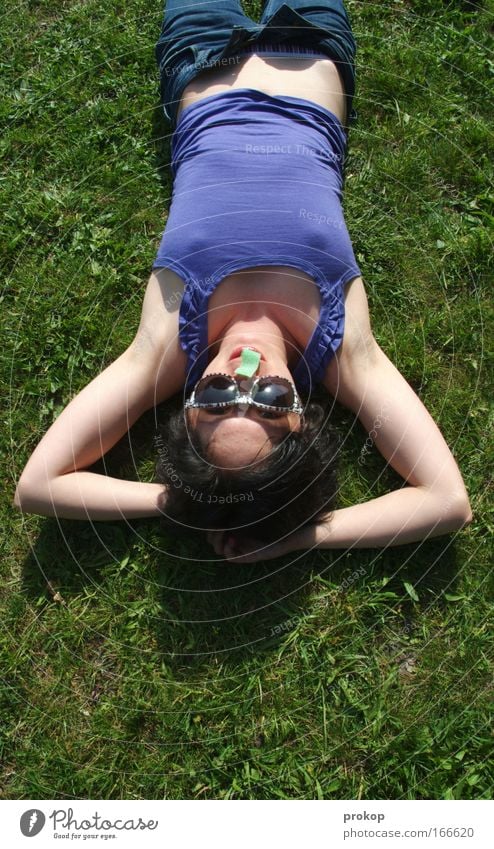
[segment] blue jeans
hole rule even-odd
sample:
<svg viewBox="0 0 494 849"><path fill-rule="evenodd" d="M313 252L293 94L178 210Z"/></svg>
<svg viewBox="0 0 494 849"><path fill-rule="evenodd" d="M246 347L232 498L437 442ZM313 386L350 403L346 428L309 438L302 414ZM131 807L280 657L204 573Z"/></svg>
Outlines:
<svg viewBox="0 0 494 849"><path fill-rule="evenodd" d="M155 48L155 54L160 73L160 92L164 113L174 129L177 121L177 113L183 91L192 79L208 67L221 67L221 60L235 55L244 47L259 43L295 45L317 48L334 61L342 79L347 100L347 124L351 125L358 117L352 106L355 89L355 64L356 44L343 0L322 0L315 2L296 0L290 4L277 0L269 0L265 3L260 22L256 23L242 11L240 0L167 0L161 33Z"/></svg>

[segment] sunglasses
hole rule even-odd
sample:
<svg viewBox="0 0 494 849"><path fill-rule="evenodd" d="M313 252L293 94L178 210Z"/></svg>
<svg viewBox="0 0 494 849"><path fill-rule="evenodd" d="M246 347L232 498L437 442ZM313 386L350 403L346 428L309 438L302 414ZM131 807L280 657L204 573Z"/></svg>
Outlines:
<svg viewBox="0 0 494 849"><path fill-rule="evenodd" d="M252 405L263 410L275 411L282 415L290 412L303 413L303 408L295 387L289 380L276 376L268 376L258 377L254 379L247 390L243 390L235 378L227 374L220 373L208 375L200 380L195 386L190 397L185 403L185 408L199 408L218 409L242 404Z"/></svg>

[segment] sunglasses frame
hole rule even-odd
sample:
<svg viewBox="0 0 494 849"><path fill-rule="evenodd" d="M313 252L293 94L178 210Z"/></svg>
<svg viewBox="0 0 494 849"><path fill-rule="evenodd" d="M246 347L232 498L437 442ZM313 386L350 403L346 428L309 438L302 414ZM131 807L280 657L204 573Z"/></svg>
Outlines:
<svg viewBox="0 0 494 849"><path fill-rule="evenodd" d="M279 412L303 414L303 407L299 396L294 384L286 378L274 375L260 376L254 378L250 387L247 391L242 391L237 380L251 380L247 378L239 376L235 377L225 373L213 373L201 378L195 385L189 398L185 401L184 408L187 409L195 408L210 409L222 407L230 407L247 404L252 405L261 409L271 410L275 410ZM291 386L294 394L294 401L290 408L264 404L255 400L251 395L260 382L266 380L275 379ZM196 389L203 380L219 376L228 378L237 389L237 394L236 398L230 401L223 402L201 403L195 400Z"/></svg>

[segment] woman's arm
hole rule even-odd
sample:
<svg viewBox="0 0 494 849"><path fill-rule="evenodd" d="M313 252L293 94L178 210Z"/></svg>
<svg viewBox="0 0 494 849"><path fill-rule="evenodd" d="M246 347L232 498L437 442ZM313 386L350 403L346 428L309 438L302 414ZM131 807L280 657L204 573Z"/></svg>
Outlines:
<svg viewBox="0 0 494 849"><path fill-rule="evenodd" d="M13 503L24 512L64 518L103 520L158 514L157 498L162 489L161 485L120 480L85 471L112 447L153 402L148 362L132 345L73 399L52 425L31 456L20 478Z"/></svg>
<svg viewBox="0 0 494 849"><path fill-rule="evenodd" d="M139 330L130 347L99 375L72 400L52 425L31 456L19 480L14 499L14 505L24 512L64 518L102 520L154 516L160 513L158 500L164 489L161 484L145 483L117 479L86 471L118 441L144 412L179 391L184 383L185 357L177 338L177 315L179 296L172 305L166 295L171 285L170 272L161 270L151 276L146 292Z"/></svg>
<svg viewBox="0 0 494 849"><path fill-rule="evenodd" d="M357 277L348 288L346 303L347 327L341 349L331 363L324 381L326 388L337 400L356 414L371 437L377 449L408 485L367 502L336 510L327 522L306 527L273 546L263 548L241 557L242 562L270 559L295 550L318 548L383 547L409 543L455 531L470 523L472 515L468 497L462 477L455 460L436 424L414 391L378 345L371 332L365 293L361 279ZM210 536L216 552L232 558L239 551L228 538Z"/></svg>
<svg viewBox="0 0 494 849"><path fill-rule="evenodd" d="M455 460L436 424L416 394L375 341L369 347L365 358L356 358L340 390L337 394L338 399L357 414L378 450L408 485L373 500L335 511L329 523L314 528L314 544L318 547L379 547L409 543L455 531L470 523L472 516L468 497L462 477Z"/></svg>
<svg viewBox="0 0 494 849"><path fill-rule="evenodd" d="M347 288L345 299L346 324L343 345L325 375L325 386L337 400L357 415L380 453L409 485L370 501L335 511L330 522L315 530L317 547L368 547L404 544L457 530L472 521L468 496L457 464L437 426L417 395L377 343L372 332L365 289L361 278L355 278Z"/></svg>
<svg viewBox="0 0 494 849"><path fill-rule="evenodd" d="M353 383L341 374L341 385L337 394L340 400L357 414L380 452L409 485L366 502L336 510L326 522L306 526L275 545L265 547L250 545L240 550L233 538L209 536L218 554L239 562L252 562L274 558L293 551L317 548L365 548L394 546L418 541L458 530L471 522L472 515L468 497L458 466L438 428L420 400L376 342L374 350L369 350L364 362L355 360L352 372Z"/></svg>

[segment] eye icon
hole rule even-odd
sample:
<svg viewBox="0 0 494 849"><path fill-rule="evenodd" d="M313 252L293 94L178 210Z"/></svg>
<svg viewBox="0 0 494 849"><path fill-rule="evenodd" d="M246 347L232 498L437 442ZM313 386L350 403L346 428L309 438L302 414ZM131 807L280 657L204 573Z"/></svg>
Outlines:
<svg viewBox="0 0 494 849"><path fill-rule="evenodd" d="M39 834L45 825L46 819L44 813L38 809L30 809L22 814L20 821L20 830L25 837L33 837Z"/></svg>

